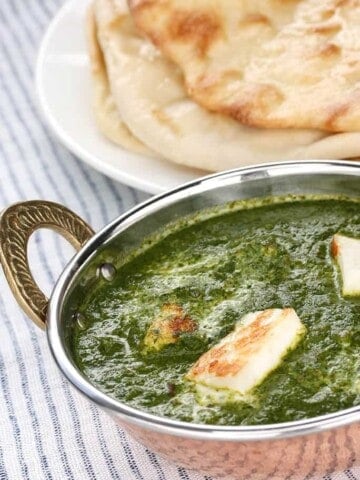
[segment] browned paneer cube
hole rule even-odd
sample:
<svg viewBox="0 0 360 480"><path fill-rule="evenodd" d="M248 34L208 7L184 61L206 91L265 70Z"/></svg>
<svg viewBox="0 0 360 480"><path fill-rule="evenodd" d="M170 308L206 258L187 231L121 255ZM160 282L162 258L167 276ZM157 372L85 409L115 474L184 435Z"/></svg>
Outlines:
<svg viewBox="0 0 360 480"><path fill-rule="evenodd" d="M176 343L182 334L195 331L198 328L196 324L180 305L172 303L168 303L163 305L159 314L155 318L150 325L145 336L144 341L145 351L153 350L158 351L169 344Z"/></svg>

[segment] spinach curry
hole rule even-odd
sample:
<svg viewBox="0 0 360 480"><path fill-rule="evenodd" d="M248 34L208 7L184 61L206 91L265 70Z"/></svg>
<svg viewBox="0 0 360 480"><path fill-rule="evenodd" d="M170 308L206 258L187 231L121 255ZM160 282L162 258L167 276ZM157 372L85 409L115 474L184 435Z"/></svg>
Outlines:
<svg viewBox="0 0 360 480"><path fill-rule="evenodd" d="M75 325L72 348L76 363L90 381L106 393L132 406L155 414L189 422L225 425L248 425L284 422L320 415L360 404L360 298L342 298L340 274L332 256L330 246L333 235L339 232L354 238L360 238L359 200L311 196L233 202L194 221L175 223L155 241L134 253L122 262L113 281L101 280L95 291L89 291L81 309L82 321ZM198 399L193 385L183 377L198 358L234 329L235 323L245 314L263 309L293 307L308 331L300 343L264 381L253 390L251 399L202 404ZM180 307L196 327L180 333L176 341L161 348L149 350L143 347L149 326L167 304Z"/></svg>

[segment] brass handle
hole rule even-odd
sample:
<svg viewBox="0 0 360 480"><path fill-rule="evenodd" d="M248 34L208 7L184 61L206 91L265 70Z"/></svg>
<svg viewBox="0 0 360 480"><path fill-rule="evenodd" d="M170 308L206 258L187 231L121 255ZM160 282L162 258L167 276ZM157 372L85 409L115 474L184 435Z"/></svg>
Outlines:
<svg viewBox="0 0 360 480"><path fill-rule="evenodd" d="M27 315L41 328L45 328L48 299L36 284L29 267L27 251L28 240L32 233L39 228L49 228L61 234L78 250L94 235L93 230L79 217L64 206L51 202L39 200L34 200L15 204L4 210L0 218L0 261L10 287L19 304Z"/></svg>

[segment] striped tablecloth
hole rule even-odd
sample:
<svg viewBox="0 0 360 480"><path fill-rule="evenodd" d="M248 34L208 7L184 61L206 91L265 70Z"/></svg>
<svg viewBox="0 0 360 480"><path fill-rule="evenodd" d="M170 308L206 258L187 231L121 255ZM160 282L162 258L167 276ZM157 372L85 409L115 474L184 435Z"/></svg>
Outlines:
<svg viewBox="0 0 360 480"><path fill-rule="evenodd" d="M133 480L198 480L207 478L167 463L133 441L104 414L74 391L59 373L51 357L44 333L35 327L19 310L1 272L0 282L0 480L60 480L110 479ZM56 141L41 120L34 96L33 74L36 55L40 41L50 19L61 5L63 0L0 0L0 209L19 200L41 198L59 202L74 210L96 229L143 199L146 195L114 182L92 170L77 160ZM59 236L49 232L34 234L30 247L34 275L47 294L73 251ZM360 480L360 468L324 478Z"/></svg>

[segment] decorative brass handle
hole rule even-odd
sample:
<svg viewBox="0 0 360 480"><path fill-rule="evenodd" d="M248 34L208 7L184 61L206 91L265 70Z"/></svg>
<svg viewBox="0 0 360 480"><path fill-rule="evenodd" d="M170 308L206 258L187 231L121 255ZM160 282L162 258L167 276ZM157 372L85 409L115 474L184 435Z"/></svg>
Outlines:
<svg viewBox="0 0 360 480"><path fill-rule="evenodd" d="M39 200L34 200L15 204L4 210L0 218L0 261L11 289L19 304L28 316L41 328L45 328L48 300L36 284L29 267L27 251L28 240L32 233L39 228L49 228L61 234L78 250L94 235L92 229L79 217L64 206L51 202Z"/></svg>

